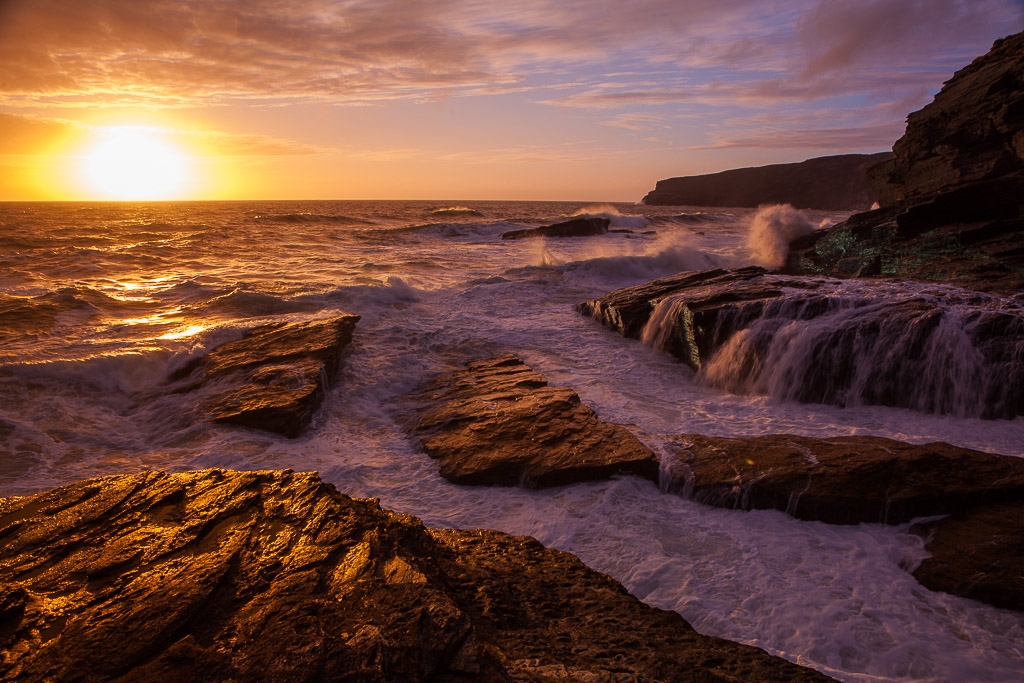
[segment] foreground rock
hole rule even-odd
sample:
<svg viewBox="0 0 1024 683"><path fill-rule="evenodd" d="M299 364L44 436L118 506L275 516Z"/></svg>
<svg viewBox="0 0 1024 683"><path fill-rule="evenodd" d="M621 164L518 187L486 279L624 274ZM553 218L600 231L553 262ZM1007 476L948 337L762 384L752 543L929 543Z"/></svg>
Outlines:
<svg viewBox="0 0 1024 683"><path fill-rule="evenodd" d="M607 233L610 223L609 219L597 217L588 217L586 218L577 218L567 221L547 226L506 232L502 234L502 239L523 239L557 237L573 237L601 235Z"/></svg>
<svg viewBox="0 0 1024 683"><path fill-rule="evenodd" d="M464 370L438 378L413 397L423 407L412 428L427 454L441 461L440 473L450 481L462 484L547 487L605 478L619 472L639 475L657 482L659 462L655 455L624 427L603 422L571 389L549 386L544 378L512 354L469 363Z"/></svg>
<svg viewBox="0 0 1024 683"><path fill-rule="evenodd" d="M719 507L782 510L797 518L843 524L867 522L897 524L917 517L956 513L988 503L1024 499L1024 459L981 452L940 443L916 445L879 437L857 436L822 439L789 435L727 438L685 434L673 449L676 461L669 467L677 486L698 501Z"/></svg>
<svg viewBox="0 0 1024 683"><path fill-rule="evenodd" d="M996 42L992 50L955 74L929 105L909 116L905 135L894 145L895 158L870 170L883 209L855 216L829 230L817 232L793 242L785 272L826 274L838 276L895 276L952 283L981 291L1012 293L1024 290L1024 161L1024 32Z"/></svg>
<svg viewBox="0 0 1024 683"><path fill-rule="evenodd" d="M902 282L851 281L778 275L753 268L688 272L623 289L577 306L578 311L629 337L638 338L651 347L668 352L697 371L697 381L735 393L768 395L777 399L841 405L871 404L903 407L926 412L969 417L1008 418L1024 413L1024 307L1021 302L957 289Z"/></svg>
<svg viewBox="0 0 1024 683"><path fill-rule="evenodd" d="M989 603L999 607L1024 611L1024 501L1019 498L1015 501L975 508L927 525L927 550L931 554L914 573L919 582L930 589L955 594Z"/></svg>
<svg viewBox="0 0 1024 683"><path fill-rule="evenodd" d="M644 197L643 203L649 205L674 205L732 207L755 207L765 204L789 203L798 208L845 210L867 210L877 199L868 181L867 169L892 157L890 151L871 155L855 154L821 157L801 162L730 170L713 174L672 178L658 181L655 189Z"/></svg>
<svg viewBox="0 0 1024 683"><path fill-rule="evenodd" d="M649 607L630 596L618 582L588 569L572 555L544 548L533 539L486 531L427 530L414 518L382 510L375 501L349 499L311 473L205 471L179 474L151 473L90 480L28 498L0 499L0 676L6 680L349 680L372 681L473 680L601 680L812 681L826 678L753 648L697 634L678 614Z"/></svg>
<svg viewBox="0 0 1024 683"><path fill-rule="evenodd" d="M306 428L325 397L328 382L337 374L342 350L350 343L358 315L342 315L330 319L291 323L274 323L253 328L241 339L220 345L206 355L196 359L173 376L173 380L185 380L189 383L178 391L189 391L204 387L209 392L204 401L204 412L211 420L266 430L294 438Z"/></svg>

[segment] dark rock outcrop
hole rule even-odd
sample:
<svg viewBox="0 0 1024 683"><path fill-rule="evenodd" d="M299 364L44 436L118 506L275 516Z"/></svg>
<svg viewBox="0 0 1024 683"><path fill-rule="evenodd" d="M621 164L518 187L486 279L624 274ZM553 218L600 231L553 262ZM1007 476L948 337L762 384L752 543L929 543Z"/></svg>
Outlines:
<svg viewBox="0 0 1024 683"><path fill-rule="evenodd" d="M629 337L639 338L652 347L667 351L698 372L696 380L735 393L769 395L779 399L842 405L870 404L903 407L933 413L992 418L1009 418L1024 413L1024 309L1019 302L952 288L927 289L913 283L845 283L841 280L775 275L754 267L741 269L687 272L616 291L576 306L580 312Z"/></svg>
<svg viewBox="0 0 1024 683"><path fill-rule="evenodd" d="M903 277L951 283L976 290L1011 294L1024 289L1024 32L996 42L992 50L955 74L929 105L909 116L905 135L894 145L895 157L871 170L872 182L880 198L881 210L856 215L832 228L794 240L784 272L795 274L812 274Z"/></svg>
<svg viewBox="0 0 1024 683"><path fill-rule="evenodd" d="M867 169L892 157L890 151L870 155L854 154L820 157L797 163L783 164L729 170L713 174L672 178L658 181L655 189L644 197L643 203L649 205L672 205L734 207L755 207L765 204L787 203L799 208L846 210L861 210L869 208L877 200L867 178Z"/></svg>
<svg viewBox="0 0 1024 683"><path fill-rule="evenodd" d="M449 480L461 484L547 487L605 478L619 472L634 474L658 481L658 458L624 427L604 422L569 389L549 386L546 380L513 354L470 362L465 369L437 378L411 397L422 407L411 427L427 454L441 461L440 473Z"/></svg>
<svg viewBox="0 0 1024 683"><path fill-rule="evenodd" d="M933 555L924 561L913 574L919 582L931 590L942 591L978 600L1000 607L1024 611L1024 501L1019 497L1014 501L971 509L927 525L926 532L928 540L925 549Z"/></svg>
<svg viewBox="0 0 1024 683"><path fill-rule="evenodd" d="M353 500L308 473L206 471L177 474L154 473L89 480L31 497L0 500L0 678L7 680L269 680L449 681L462 680L590 680L813 681L826 677L750 647L697 634L678 614L643 605L614 580L588 569L574 556L545 548L534 539L487 531L426 530L416 518L382 510L375 500Z"/></svg>
<svg viewBox="0 0 1024 683"><path fill-rule="evenodd" d="M334 318L304 322L266 324L250 330L243 338L220 345L207 354L196 359L176 373L171 379L188 382L180 391L194 390L202 387L209 389L204 401L204 412L211 420L266 430L294 438L307 427L326 394L327 384L338 372L341 351L350 343L358 315L341 315Z"/></svg>
<svg viewBox="0 0 1024 683"><path fill-rule="evenodd" d="M853 436L822 439L789 435L774 435L734 438L715 437L687 434L680 437L672 449L675 458L668 468L676 487L704 504L741 509L778 509L800 519L846 524L866 522L897 524L919 517L961 512L987 503L1024 499L1024 459L981 452L941 443L915 445L881 437Z"/></svg>
<svg viewBox="0 0 1024 683"><path fill-rule="evenodd" d="M607 233L610 223L609 219L598 217L585 217L536 228L511 231L502 234L502 239L522 239L556 237L573 237L601 235Z"/></svg>

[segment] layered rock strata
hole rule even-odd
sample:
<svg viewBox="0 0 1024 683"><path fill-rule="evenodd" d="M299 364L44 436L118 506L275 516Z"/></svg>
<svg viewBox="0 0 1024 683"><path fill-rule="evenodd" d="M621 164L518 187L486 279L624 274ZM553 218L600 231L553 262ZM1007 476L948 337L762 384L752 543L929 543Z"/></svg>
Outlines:
<svg viewBox="0 0 1024 683"><path fill-rule="evenodd" d="M643 203L649 205L676 205L730 207L756 207L763 204L789 203L798 208L845 210L862 210L870 208L877 198L868 181L867 169L892 157L890 151L869 155L854 154L821 157L800 162L730 170L713 174L672 178L658 181L655 189L644 197Z"/></svg>
<svg viewBox="0 0 1024 683"><path fill-rule="evenodd" d="M697 634L678 614L649 607L630 596L618 582L590 570L570 554L544 548L536 540L489 531L428 530L415 518L382 510L375 500L349 499L311 473L203 471L178 474L154 473L89 480L27 498L0 499L0 673L5 680L270 680L450 681L461 680L592 680L813 681L826 677L749 647Z"/></svg>
<svg viewBox="0 0 1024 683"><path fill-rule="evenodd" d="M249 331L240 339L220 345L207 354L197 358L171 377L176 392L204 389L203 412L211 420L265 430L289 437L297 437L306 428L325 397L328 385L339 369L341 353L351 341L354 328L359 319L358 315L341 315L334 318L304 322L273 323L257 327Z"/></svg>
<svg viewBox="0 0 1024 683"><path fill-rule="evenodd" d="M441 475L460 484L553 486L605 478L620 472L658 480L658 458L624 427L604 422L569 388L554 387L517 357L509 354L471 362L464 369L437 378L411 397L420 406L411 428L427 454L440 461Z"/></svg>
<svg viewBox="0 0 1024 683"><path fill-rule="evenodd" d="M876 404L968 417L1007 418L1024 414L1024 309L1019 302L948 287L931 290L910 282L845 282L837 279L782 276L753 268L687 272L619 290L577 306L577 310L628 337L639 338L651 347L669 352L697 372L697 381L735 393L764 394L780 399L841 405Z"/></svg>
<svg viewBox="0 0 1024 683"><path fill-rule="evenodd" d="M510 240L557 237L576 237L601 235L607 233L610 223L609 219L597 217L585 217L536 228L511 231L502 234L502 239Z"/></svg>
<svg viewBox="0 0 1024 683"><path fill-rule="evenodd" d="M847 276L894 276L952 283L981 291L1012 293L1024 290L1024 59L1024 32L996 42L992 50L955 74L929 105L909 116L905 135L894 145L894 158L871 169L872 183L883 209L858 215L826 231L817 232L792 242L785 272Z"/></svg>

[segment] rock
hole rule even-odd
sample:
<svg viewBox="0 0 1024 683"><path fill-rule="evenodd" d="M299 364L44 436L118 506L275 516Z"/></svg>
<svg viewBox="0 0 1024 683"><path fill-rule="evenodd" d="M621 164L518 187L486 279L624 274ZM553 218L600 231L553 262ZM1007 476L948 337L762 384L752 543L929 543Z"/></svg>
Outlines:
<svg viewBox="0 0 1024 683"><path fill-rule="evenodd" d="M960 512L988 503L1024 499L1024 458L991 454L940 443L914 445L881 437L855 436L821 439L790 435L775 435L729 438L684 434L672 449L676 459L668 468L676 487L702 503L721 507L745 509L778 509L800 519L846 524L866 522L897 524L919 517Z"/></svg>
<svg viewBox="0 0 1024 683"><path fill-rule="evenodd" d="M152 473L89 480L30 497L0 500L0 677L6 680L268 680L450 681L459 680L675 680L828 680L823 676L750 647L699 635L677 614L643 605L614 580L590 570L570 554L544 548L536 540L489 531L428 530L415 518L382 510L375 500L352 500L310 473L205 471L176 474Z"/></svg>
<svg viewBox="0 0 1024 683"><path fill-rule="evenodd" d="M506 232L502 234L502 239L522 239L548 237L568 237L591 236L605 234L608 230L610 223L609 219L597 217L587 217L585 218L577 218L567 221L531 229L526 229Z"/></svg>
<svg viewBox="0 0 1024 683"><path fill-rule="evenodd" d="M999 607L1024 611L1024 500L989 505L965 511L930 524L926 528L928 538L926 550L932 554L913 572L921 584L932 590L946 592L982 601Z"/></svg>
<svg viewBox="0 0 1024 683"><path fill-rule="evenodd" d="M906 132L894 145L894 157L870 171L872 184L882 206L892 206L909 199L929 197L935 193L968 183L993 179L1024 170L1024 32L994 42L992 50L954 74L932 101L922 109L909 115Z"/></svg>
<svg viewBox="0 0 1024 683"><path fill-rule="evenodd" d="M754 207L764 204L791 204L798 208L808 208L842 210L861 210L869 208L876 199L867 177L868 168L892 157L890 152L868 155L854 154L820 157L800 162L730 170L713 174L672 178L658 181L655 189L644 197L643 203L648 205Z"/></svg>
<svg viewBox="0 0 1024 683"><path fill-rule="evenodd" d="M897 277L950 283L980 291L1010 294L1024 290L1024 66L1024 32L996 42L992 50L955 74L929 105L909 116L905 135L894 145L894 158L871 169L872 182L883 209L856 215L828 230L816 232L792 242L785 273Z"/></svg>
<svg viewBox="0 0 1024 683"><path fill-rule="evenodd" d="M187 380L187 384L177 391L190 391L204 386L211 391L204 400L204 411L212 420L266 430L292 438L296 437L306 428L325 397L328 382L337 374L342 350L350 343L358 315L342 315L333 318L306 322L272 323L254 328L238 340L222 344L175 373L171 380Z"/></svg>
<svg viewBox="0 0 1024 683"><path fill-rule="evenodd" d="M653 348L669 352L697 372L696 381L739 394L764 394L780 400L848 405L884 405L965 417L1010 418L1024 413L1024 307L1021 302L948 287L929 289L916 284L890 281L850 283L834 279L783 276L752 268L687 272L616 291L577 306L578 311L629 337L638 338Z"/></svg>
<svg viewBox="0 0 1024 683"><path fill-rule="evenodd" d="M412 396L421 407L411 429L428 455L441 461L441 475L459 484L546 487L607 478L620 471L658 481L658 458L624 427L604 422L569 389L549 386L546 380L513 354L468 363L465 369L440 377Z"/></svg>

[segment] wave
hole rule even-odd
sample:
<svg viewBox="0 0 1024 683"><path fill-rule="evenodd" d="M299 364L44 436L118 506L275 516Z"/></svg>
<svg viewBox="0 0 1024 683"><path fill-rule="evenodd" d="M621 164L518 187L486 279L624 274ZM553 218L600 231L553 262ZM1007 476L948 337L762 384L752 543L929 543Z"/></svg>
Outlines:
<svg viewBox="0 0 1024 683"><path fill-rule="evenodd" d="M575 218L603 218L609 220L609 228L615 228L636 230L642 229L650 225L650 220L645 216L621 214L616 208L610 205L603 204L585 207L579 210L570 217Z"/></svg>
<svg viewBox="0 0 1024 683"><path fill-rule="evenodd" d="M485 215L477 210L463 206L455 206L453 207L446 207L429 210L430 215L437 216L455 217L457 216L482 217Z"/></svg>
<svg viewBox="0 0 1024 683"><path fill-rule="evenodd" d="M753 263L771 269L781 268L785 264L789 251L789 243L794 239L813 232L815 228L801 212L788 204L761 206L750 221L747 241Z"/></svg>

